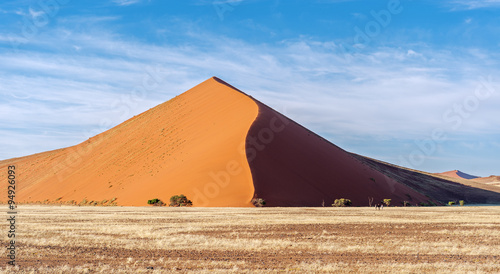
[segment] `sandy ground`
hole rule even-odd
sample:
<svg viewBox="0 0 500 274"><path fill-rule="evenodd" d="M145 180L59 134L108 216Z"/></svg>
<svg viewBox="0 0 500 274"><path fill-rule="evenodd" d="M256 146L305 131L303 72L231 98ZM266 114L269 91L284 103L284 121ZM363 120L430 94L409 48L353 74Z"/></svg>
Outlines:
<svg viewBox="0 0 500 274"><path fill-rule="evenodd" d="M325 272L404 273L463 272L500 273L500 207L437 207L385 208L380 211L370 208L194 208L22 206L19 209L17 243L18 256L16 268L6 268L5 258L0 270L27 273L33 270L56 273L133 272L197 272L201 273L226 272ZM7 231L6 223L2 222L1 229Z"/></svg>

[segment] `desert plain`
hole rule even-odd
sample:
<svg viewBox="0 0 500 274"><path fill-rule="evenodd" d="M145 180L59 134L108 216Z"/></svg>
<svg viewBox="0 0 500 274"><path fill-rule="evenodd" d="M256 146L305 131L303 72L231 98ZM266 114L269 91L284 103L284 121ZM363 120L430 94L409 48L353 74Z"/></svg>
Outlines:
<svg viewBox="0 0 500 274"><path fill-rule="evenodd" d="M392 207L379 210L368 207L334 208L330 207L262 208L204 208L63 206L53 205L19 205L18 210L18 225L16 237L17 250L16 267L9 267L4 261L0 271L6 273L162 273L166 272L187 273L222 273L287 272L302 273L321 272L418 273L451 272L500 273L500 206ZM2 230L7 231L6 221L1 223Z"/></svg>

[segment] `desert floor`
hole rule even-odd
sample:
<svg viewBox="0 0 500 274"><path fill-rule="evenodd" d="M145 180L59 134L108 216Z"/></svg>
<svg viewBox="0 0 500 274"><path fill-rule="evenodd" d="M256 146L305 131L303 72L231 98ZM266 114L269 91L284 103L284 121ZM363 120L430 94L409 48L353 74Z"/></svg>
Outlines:
<svg viewBox="0 0 500 274"><path fill-rule="evenodd" d="M0 272L84 273L139 272L269 272L399 272L407 273L438 272L500 272L500 207L438 207L388 208L378 211L373 208L178 208L156 207L96 207L22 205L18 208L16 244L18 265L14 268L7 266L7 260L3 257ZM2 221L1 228L4 233L4 247L7 240L7 221Z"/></svg>

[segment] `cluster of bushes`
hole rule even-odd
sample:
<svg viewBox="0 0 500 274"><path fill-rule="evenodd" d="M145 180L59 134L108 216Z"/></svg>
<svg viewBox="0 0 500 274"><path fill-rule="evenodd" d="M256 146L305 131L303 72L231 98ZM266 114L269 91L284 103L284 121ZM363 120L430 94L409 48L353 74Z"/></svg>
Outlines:
<svg viewBox="0 0 500 274"><path fill-rule="evenodd" d="M150 205L157 206L164 206L164 204L160 199L156 198L154 199L148 200L148 202L146 202Z"/></svg>
<svg viewBox="0 0 500 274"><path fill-rule="evenodd" d="M256 207L262 207L266 205L266 203L264 199L260 198L255 198L251 200L252 204Z"/></svg>
<svg viewBox="0 0 500 274"><path fill-rule="evenodd" d="M463 200L459 200L459 202L460 206L464 206L465 205L465 201ZM448 204L450 206L452 206L456 204L456 202L454 201L449 201Z"/></svg>
<svg viewBox="0 0 500 274"><path fill-rule="evenodd" d="M188 199L185 195L181 194L182 195L175 195L170 198L170 201L169 206L172 207L182 207L191 206L193 205L192 201ZM148 200L147 204L151 205L156 206L165 206L164 202L157 198L149 200Z"/></svg>
<svg viewBox="0 0 500 274"><path fill-rule="evenodd" d="M352 205L352 201L350 199L340 198L341 199L336 199L332 205L334 207L345 207L350 206Z"/></svg>
<svg viewBox="0 0 500 274"><path fill-rule="evenodd" d="M181 194L182 195L175 195L170 198L170 202L169 206L174 207L179 207L192 206L192 201L188 199L187 198L185 195Z"/></svg>

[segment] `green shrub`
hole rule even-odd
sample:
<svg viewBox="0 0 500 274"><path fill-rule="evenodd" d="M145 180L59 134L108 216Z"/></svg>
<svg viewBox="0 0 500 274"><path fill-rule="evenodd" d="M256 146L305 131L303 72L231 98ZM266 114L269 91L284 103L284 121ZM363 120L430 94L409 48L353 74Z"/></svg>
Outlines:
<svg viewBox="0 0 500 274"><path fill-rule="evenodd" d="M256 198L252 199L251 203L252 201L252 204L256 207L263 207L266 203L264 199L260 198Z"/></svg>
<svg viewBox="0 0 500 274"><path fill-rule="evenodd" d="M460 200L459 202L460 206L464 206L465 203L464 200Z"/></svg>
<svg viewBox="0 0 500 274"><path fill-rule="evenodd" d="M164 204L160 199L156 198L154 199L148 200L148 202L147 203L154 206L163 206Z"/></svg>
<svg viewBox="0 0 500 274"><path fill-rule="evenodd" d="M336 199L332 205L334 207L344 207L351 206L352 204L352 203L350 199L340 198L341 199Z"/></svg>
<svg viewBox="0 0 500 274"><path fill-rule="evenodd" d="M182 194L180 195L175 195L170 198L170 202L169 206L174 207L192 206L192 201L188 200L186 196Z"/></svg>
<svg viewBox="0 0 500 274"><path fill-rule="evenodd" d="M383 204L386 204L384 205L389 206L392 200L390 199L383 199Z"/></svg>
<svg viewBox="0 0 500 274"><path fill-rule="evenodd" d="M452 206L456 204L454 201L449 201L448 204L450 206Z"/></svg>

